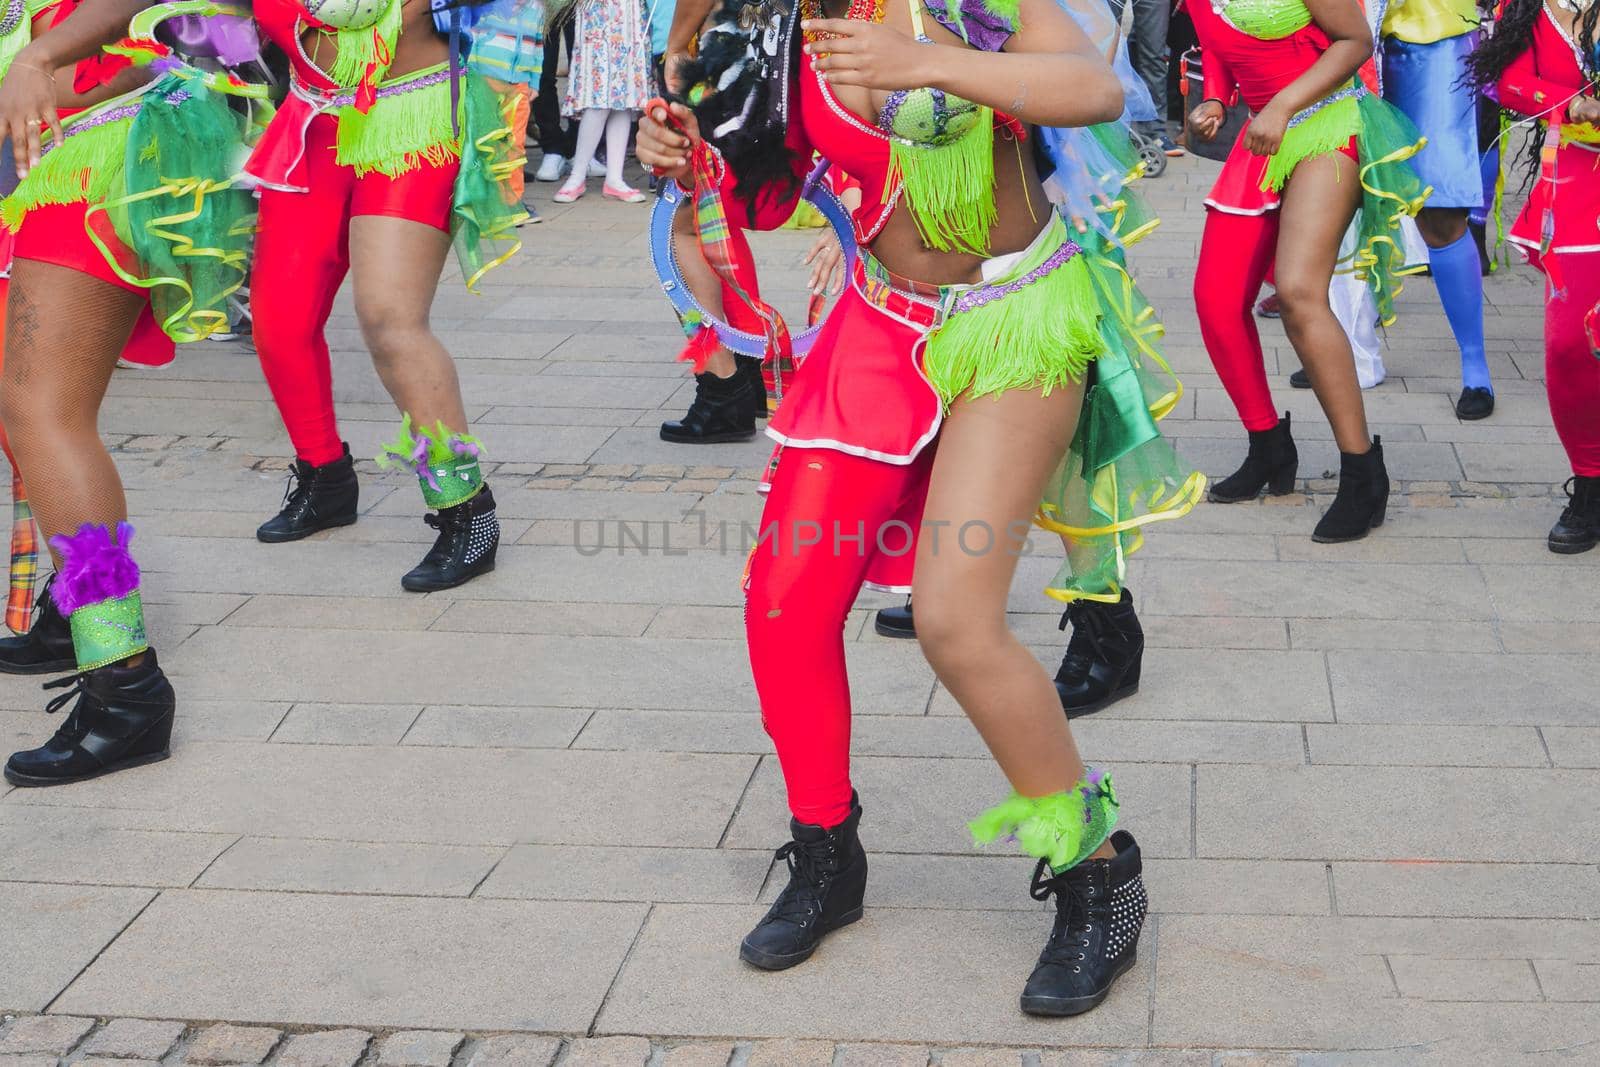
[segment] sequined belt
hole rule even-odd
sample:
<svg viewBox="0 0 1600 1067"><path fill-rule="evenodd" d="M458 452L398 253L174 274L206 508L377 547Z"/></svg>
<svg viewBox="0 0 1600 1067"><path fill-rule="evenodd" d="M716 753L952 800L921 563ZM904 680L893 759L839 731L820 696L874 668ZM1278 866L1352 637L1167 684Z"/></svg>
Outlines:
<svg viewBox="0 0 1600 1067"><path fill-rule="evenodd" d="M1287 124L1287 128L1294 128L1306 121L1325 108L1329 106L1347 99L1360 100L1370 93L1364 84L1358 82L1333 93L1294 115Z"/></svg>
<svg viewBox="0 0 1600 1067"><path fill-rule="evenodd" d="M146 103L141 98L157 83L153 81L133 92L90 108L70 117L63 123L62 138L58 140L52 139L41 147L41 158L73 136L108 124L137 116ZM191 93L187 89L178 89L164 96L164 101L176 107L188 99Z"/></svg>
<svg viewBox="0 0 1600 1067"><path fill-rule="evenodd" d="M1064 266L1083 250L1067 236L1057 217L1026 249L1016 255L1024 261L1032 258L1039 245L1058 236L1062 242L1045 260L1025 272L989 282L941 285L906 278L889 270L866 249L862 249L854 273L857 290L868 303L894 318L930 331L937 329L951 316L971 311L1006 297L1040 281Z"/></svg>

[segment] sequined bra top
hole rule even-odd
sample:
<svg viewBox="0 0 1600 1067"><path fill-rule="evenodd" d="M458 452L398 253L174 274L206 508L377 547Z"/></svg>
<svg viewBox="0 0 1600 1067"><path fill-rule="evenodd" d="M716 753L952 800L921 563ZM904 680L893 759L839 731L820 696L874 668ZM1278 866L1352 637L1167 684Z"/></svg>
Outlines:
<svg viewBox="0 0 1600 1067"><path fill-rule="evenodd" d="M1312 16L1303 0L1209 0L1213 11L1238 30L1257 39L1270 41L1286 38L1311 24Z"/></svg>

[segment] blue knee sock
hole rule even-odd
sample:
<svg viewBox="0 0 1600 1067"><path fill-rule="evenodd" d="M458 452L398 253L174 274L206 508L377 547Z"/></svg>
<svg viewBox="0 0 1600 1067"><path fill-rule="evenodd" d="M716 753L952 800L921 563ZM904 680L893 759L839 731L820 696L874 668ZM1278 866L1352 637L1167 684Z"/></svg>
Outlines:
<svg viewBox="0 0 1600 1067"><path fill-rule="evenodd" d="M1483 318L1483 291L1480 259L1469 232L1452 243L1442 247L1430 248L1430 264L1442 305L1461 353L1463 387L1493 388L1485 353Z"/></svg>

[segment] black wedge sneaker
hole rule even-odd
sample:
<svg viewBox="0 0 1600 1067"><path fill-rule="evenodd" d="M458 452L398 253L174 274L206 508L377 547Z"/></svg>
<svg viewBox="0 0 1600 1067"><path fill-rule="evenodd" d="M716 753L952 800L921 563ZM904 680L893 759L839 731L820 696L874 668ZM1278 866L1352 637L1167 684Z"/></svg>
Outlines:
<svg viewBox="0 0 1600 1067"><path fill-rule="evenodd" d="M1600 476L1575 476L1567 481L1563 487L1569 499L1569 503L1547 536L1547 545L1550 551L1561 554L1576 554L1591 550L1600 540Z"/></svg>
<svg viewBox="0 0 1600 1067"><path fill-rule="evenodd" d="M342 457L320 467L296 458L290 472L290 479L281 511L258 528L257 539L265 543L283 543L301 539L321 530L350 525L357 520L359 486L347 442Z"/></svg>
<svg viewBox="0 0 1600 1067"><path fill-rule="evenodd" d="M74 687L52 698L45 710L54 714L75 697L77 702L53 737L39 748L14 753L4 767L5 780L20 787L52 786L77 782L168 758L176 697L152 650L146 650L137 666L113 665L71 675L45 684L46 689Z"/></svg>
<svg viewBox="0 0 1600 1067"><path fill-rule="evenodd" d="M1374 436L1369 451L1362 454L1341 453L1340 481L1334 501L1315 528L1311 539L1318 543L1341 543L1361 539L1384 522L1390 484L1384 463L1380 437Z"/></svg>
<svg viewBox="0 0 1600 1067"><path fill-rule="evenodd" d="M740 957L749 964L765 970L783 970L809 959L826 934L861 919L868 864L857 833L862 809L853 796L850 814L839 826L829 829L791 819L792 839L774 853L788 865L789 881L765 916L741 942Z"/></svg>
<svg viewBox="0 0 1600 1067"><path fill-rule="evenodd" d="M1135 611L1130 589L1124 588L1119 602L1113 605L1087 600L1072 602L1062 616L1060 628L1064 630L1070 622L1073 629L1062 663L1055 677L1055 685L1068 718L1088 715L1138 691L1145 637Z"/></svg>
<svg viewBox="0 0 1600 1067"><path fill-rule="evenodd" d="M35 601L32 625L25 635L0 639L0 674L48 674L68 672L75 669L76 661L69 622L56 606L51 592L55 577L52 573L41 588Z"/></svg>
<svg viewBox="0 0 1600 1067"><path fill-rule="evenodd" d="M875 632L881 636L904 639L916 639L916 634L911 597L907 597L905 604L899 607L882 608L875 614L874 623Z"/></svg>
<svg viewBox="0 0 1600 1067"><path fill-rule="evenodd" d="M661 440L677 443L716 443L745 441L754 438L756 431L752 392L748 372L737 371L724 380L707 371L695 376L696 392L690 407L682 419L664 422L660 429Z"/></svg>
<svg viewBox="0 0 1600 1067"><path fill-rule="evenodd" d="M762 374L762 360L758 358L735 355L737 375L744 378L748 387L750 409L753 418L763 420L768 418L768 394Z"/></svg>
<svg viewBox="0 0 1600 1067"><path fill-rule="evenodd" d="M1240 468L1228 477L1213 484L1208 493L1211 502L1232 503L1256 499L1265 490L1272 495L1285 495L1293 490L1298 466L1298 453L1291 434L1291 418L1286 411L1277 425L1266 431L1249 431L1249 444L1247 456Z"/></svg>
<svg viewBox="0 0 1600 1067"><path fill-rule="evenodd" d="M1138 938L1148 909L1139 848L1131 834L1118 830L1109 838L1116 853L1111 859L1087 860L1062 873L1054 874L1043 859L1036 868L1030 892L1034 899L1042 901L1055 896L1056 914L1050 936L1021 995L1021 1009L1027 1014L1045 1016L1070 1016L1087 1012L1105 1000L1117 979L1135 965Z"/></svg>
<svg viewBox="0 0 1600 1067"><path fill-rule="evenodd" d="M480 491L465 502L424 515L424 521L439 532L436 542L420 563L401 579L402 588L415 592L433 592L457 587L478 576L494 570L500 530L492 493L486 483Z"/></svg>

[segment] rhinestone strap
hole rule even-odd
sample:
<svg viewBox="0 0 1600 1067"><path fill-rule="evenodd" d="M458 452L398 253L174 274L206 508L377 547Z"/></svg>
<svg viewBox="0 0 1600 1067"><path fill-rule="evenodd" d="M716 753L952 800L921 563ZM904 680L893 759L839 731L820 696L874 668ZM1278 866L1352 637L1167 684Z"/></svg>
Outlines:
<svg viewBox="0 0 1600 1067"><path fill-rule="evenodd" d="M1364 84L1356 84L1345 88L1334 93L1293 116L1288 124L1288 128L1293 128L1301 124L1326 107L1346 99L1360 99L1368 95L1368 91Z"/></svg>

